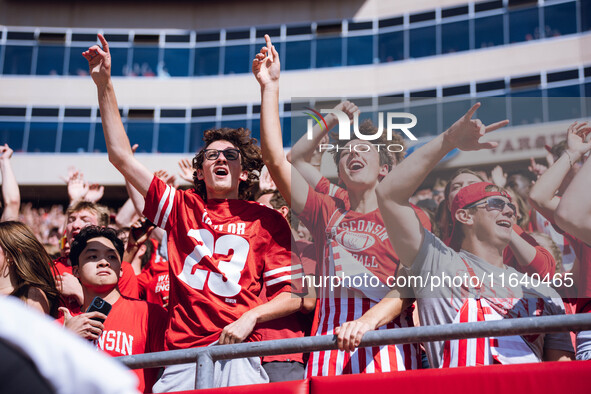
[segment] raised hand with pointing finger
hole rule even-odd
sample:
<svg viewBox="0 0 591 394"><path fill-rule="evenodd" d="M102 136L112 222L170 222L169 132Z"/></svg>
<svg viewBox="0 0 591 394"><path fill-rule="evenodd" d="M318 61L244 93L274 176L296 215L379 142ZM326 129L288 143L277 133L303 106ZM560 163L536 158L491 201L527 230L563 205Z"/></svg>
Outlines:
<svg viewBox="0 0 591 394"><path fill-rule="evenodd" d="M98 34L99 41L101 42L102 47L95 44L81 54L88 60L90 74L93 80L98 87L104 86L110 81L111 73L111 58L108 43L102 34Z"/></svg>
<svg viewBox="0 0 591 394"><path fill-rule="evenodd" d="M505 120L486 126L478 119L472 119L476 111L482 104L476 103L469 109L467 113L455 122L444 134L444 142L452 149L457 148L463 151L468 151L484 149L492 149L498 146L498 142L481 142L480 140L485 134L498 129L507 125L509 121Z"/></svg>

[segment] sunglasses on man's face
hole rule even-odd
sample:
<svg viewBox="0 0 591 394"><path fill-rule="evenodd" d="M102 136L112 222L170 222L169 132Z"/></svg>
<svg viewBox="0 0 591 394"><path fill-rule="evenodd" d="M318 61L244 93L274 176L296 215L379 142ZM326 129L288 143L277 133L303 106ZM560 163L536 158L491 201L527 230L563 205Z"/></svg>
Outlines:
<svg viewBox="0 0 591 394"><path fill-rule="evenodd" d="M497 210L502 212L506 204L512 211L513 215L516 215L516 207L515 205L500 198L496 197L490 197L486 200L481 202L477 202L464 207L466 209L480 206L485 205L488 210Z"/></svg>
<svg viewBox="0 0 591 394"><path fill-rule="evenodd" d="M204 155L205 159L210 160L216 160L219 156L222 152L224 156L227 160L233 161L238 159L240 153L239 149L231 148L227 148L223 150L211 149L204 149Z"/></svg>

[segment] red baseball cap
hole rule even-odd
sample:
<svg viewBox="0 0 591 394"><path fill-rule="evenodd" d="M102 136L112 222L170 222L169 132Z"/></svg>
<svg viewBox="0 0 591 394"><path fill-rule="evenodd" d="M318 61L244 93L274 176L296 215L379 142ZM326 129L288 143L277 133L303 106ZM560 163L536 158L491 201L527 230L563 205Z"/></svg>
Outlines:
<svg viewBox="0 0 591 394"><path fill-rule="evenodd" d="M451 217L453 224L450 240L453 240L456 221L455 214L458 209L462 209L471 204L488 197L497 196L505 197L510 201L512 201L510 195L495 184L488 182L477 182L479 183L474 183L461 188L452 201L451 213ZM458 250L460 245L450 245L451 247Z"/></svg>

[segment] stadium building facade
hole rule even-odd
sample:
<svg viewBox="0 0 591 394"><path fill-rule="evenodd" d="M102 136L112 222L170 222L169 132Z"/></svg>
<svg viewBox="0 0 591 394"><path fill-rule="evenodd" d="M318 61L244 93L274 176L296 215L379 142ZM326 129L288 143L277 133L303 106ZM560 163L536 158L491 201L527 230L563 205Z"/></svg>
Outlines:
<svg viewBox="0 0 591 394"><path fill-rule="evenodd" d="M99 4L73 0L47 2L0 0L0 143L7 143L15 150L14 169L25 199L43 199L50 195L65 198L62 177L70 164L82 169L88 180L109 186L107 198L121 198L123 178L108 164L94 85L81 52L96 42L96 32L104 33L111 46L114 79L123 121L132 144L139 143L138 157L150 168L176 173L177 161L200 149L203 130L214 127L248 127L259 136L259 87L250 73L251 60L264 43L263 34L270 34L282 60L281 114L285 148L305 130L293 130L292 107L295 98L345 98L353 100L365 114L394 110L415 113L419 121L412 132L423 140L441 132L477 100L494 109L494 118L508 117L513 127L498 134L501 144L494 152L455 155L445 162L434 176L464 165L488 167L501 162L508 168L545 155L543 147L558 140L571 120L591 116L591 64L591 0L500 0L472 2L448 0L231 1L104 1ZM312 105L325 108L332 100L314 99ZM481 118L492 120L493 114L482 112Z"/></svg>

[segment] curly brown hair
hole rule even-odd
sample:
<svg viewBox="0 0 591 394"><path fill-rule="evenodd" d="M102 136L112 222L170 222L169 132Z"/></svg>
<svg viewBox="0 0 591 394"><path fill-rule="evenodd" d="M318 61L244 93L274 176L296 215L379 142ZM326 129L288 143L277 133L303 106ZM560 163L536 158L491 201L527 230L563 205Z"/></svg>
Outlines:
<svg viewBox="0 0 591 394"><path fill-rule="evenodd" d="M400 134L393 133L392 140L388 140L386 134L382 133L377 139L372 141L372 143L380 146L379 151L380 165L388 164L388 173L394 165L401 162L405 155L405 150L404 152L405 144L403 138ZM361 123L358 128L359 132L364 135L371 135L376 133L378 129L377 128L370 119L367 119ZM332 151L334 161L338 169L338 164L344 147L349 141L347 140L337 140L338 148ZM395 152L389 152L386 146L392 144L397 144L402 146L403 150Z"/></svg>
<svg viewBox="0 0 591 394"><path fill-rule="evenodd" d="M250 130L243 128L234 129L230 128L221 128L219 129L211 129L204 132L203 140L205 143L204 147L197 153L193 159L192 164L194 170L193 179L196 192L206 201L207 197L205 182L197 178L197 170L203 169L204 153L205 149L214 141L223 140L228 141L240 150L240 157L242 169L248 173L248 179L240 183L239 188L239 198L246 200L253 200L253 190L259 177L259 174L263 166L262 154L257 140L251 137Z"/></svg>

